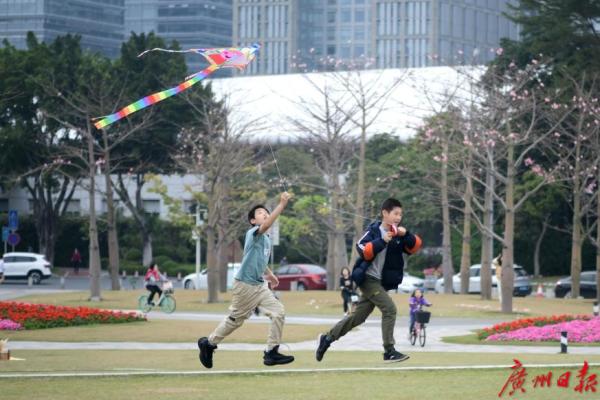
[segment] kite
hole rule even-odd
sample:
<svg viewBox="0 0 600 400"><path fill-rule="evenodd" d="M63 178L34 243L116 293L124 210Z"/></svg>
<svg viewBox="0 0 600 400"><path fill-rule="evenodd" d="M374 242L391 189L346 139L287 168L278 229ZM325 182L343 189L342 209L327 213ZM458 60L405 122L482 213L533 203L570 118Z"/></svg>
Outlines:
<svg viewBox="0 0 600 400"><path fill-rule="evenodd" d="M135 112L157 103L165 99L180 93L202 80L215 71L222 68L236 68L242 71L255 57L260 47L257 43L250 47L238 48L191 49L181 51L156 48L142 52L138 57L141 57L150 52L155 51L159 51L175 53L196 53L204 56L209 63L209 66L203 70L186 77L185 81L174 87L166 90L149 95L123 108L117 112L106 116L100 117L94 119L94 124L97 129L101 129Z"/></svg>

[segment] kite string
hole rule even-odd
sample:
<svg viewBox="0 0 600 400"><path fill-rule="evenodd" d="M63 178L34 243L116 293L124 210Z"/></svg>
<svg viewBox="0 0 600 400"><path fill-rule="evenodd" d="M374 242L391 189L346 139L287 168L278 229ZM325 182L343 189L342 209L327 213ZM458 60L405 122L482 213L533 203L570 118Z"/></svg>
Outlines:
<svg viewBox="0 0 600 400"><path fill-rule="evenodd" d="M271 145L269 141L267 141L271 154L273 158L276 169L278 173L279 179L285 191L287 192L288 188L285 182L286 182L282 175L280 170L278 164L275 154ZM371 221L372 219L359 214L353 213L349 211L334 208L330 206L324 205L329 209L337 212L341 214L345 214L349 215L356 216L364 220ZM321 203L312 199L307 200L316 205L322 205Z"/></svg>

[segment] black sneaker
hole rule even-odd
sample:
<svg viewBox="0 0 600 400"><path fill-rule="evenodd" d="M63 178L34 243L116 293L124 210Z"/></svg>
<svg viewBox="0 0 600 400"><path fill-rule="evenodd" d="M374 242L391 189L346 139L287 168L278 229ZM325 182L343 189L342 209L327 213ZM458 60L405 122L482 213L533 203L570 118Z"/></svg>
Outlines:
<svg viewBox="0 0 600 400"><path fill-rule="evenodd" d="M217 347L218 346L210 344L207 337L203 337L198 340L198 347L200 351L199 356L200 361L204 367L208 368L212 368L213 364L213 354Z"/></svg>
<svg viewBox="0 0 600 400"><path fill-rule="evenodd" d="M328 337L326 334L321 334L318 339L318 347L316 351L316 360L320 362L322 360L325 353L330 346L332 342Z"/></svg>
<svg viewBox="0 0 600 400"><path fill-rule="evenodd" d="M264 364L268 366L288 364L294 361L294 356L284 355L278 352L279 346L279 344L269 351L265 351L263 359Z"/></svg>
<svg viewBox="0 0 600 400"><path fill-rule="evenodd" d="M410 358L408 355L403 354L399 352L394 349L391 350L386 352L383 354L384 362L390 362L388 363L395 362L399 362L404 361Z"/></svg>

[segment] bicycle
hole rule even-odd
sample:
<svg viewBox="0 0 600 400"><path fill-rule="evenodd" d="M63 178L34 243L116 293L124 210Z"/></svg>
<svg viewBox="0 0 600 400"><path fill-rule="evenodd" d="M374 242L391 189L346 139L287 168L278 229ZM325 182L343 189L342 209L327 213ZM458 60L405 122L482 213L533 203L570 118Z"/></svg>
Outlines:
<svg viewBox="0 0 600 400"><path fill-rule="evenodd" d="M168 281L165 281L162 286L162 293L156 305L156 306L160 307L162 311L169 314L175 311L176 307L176 303L175 299L172 295L174 291L172 282ZM142 294L138 299L138 309L144 313L148 313L154 306L153 304L148 304L148 294Z"/></svg>
<svg viewBox="0 0 600 400"><path fill-rule="evenodd" d="M426 324L429 323L430 318L431 314L429 311L422 311L421 306L416 313L416 318L414 326L411 332L410 341L412 346L414 346L418 338L420 346L424 348L426 341Z"/></svg>

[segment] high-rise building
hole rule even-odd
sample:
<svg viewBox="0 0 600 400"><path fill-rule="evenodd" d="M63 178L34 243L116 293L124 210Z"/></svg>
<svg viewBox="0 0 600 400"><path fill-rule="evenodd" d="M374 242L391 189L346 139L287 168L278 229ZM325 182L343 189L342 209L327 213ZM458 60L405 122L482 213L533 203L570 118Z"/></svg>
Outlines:
<svg viewBox="0 0 600 400"><path fill-rule="evenodd" d="M518 27L503 15L510 0L275 0L233 0L233 40L238 45L246 45L255 42L263 43L264 49L257 62L246 73L254 74L272 74L302 71L327 70L351 66L385 68L420 67L461 63L485 63L495 56L494 49L498 47L501 38L518 39Z"/></svg>
<svg viewBox="0 0 600 400"><path fill-rule="evenodd" d="M239 0L234 2L233 15L233 38L235 45L249 45L257 42L262 46L257 58L247 69L249 74L284 74L290 72L290 62L292 55L296 53L299 42L298 20L301 14L298 7L300 2L296 0Z"/></svg>
<svg viewBox="0 0 600 400"><path fill-rule="evenodd" d="M138 34L153 32L166 40L168 44L176 39L182 49L212 47L230 47L232 43L232 0L125 0L125 41L133 31ZM196 71L206 66L206 62L198 54L188 54L186 60L190 71Z"/></svg>
<svg viewBox="0 0 600 400"><path fill-rule="evenodd" d="M0 39L6 39L17 48L25 48L28 30L34 32L40 41L50 42L57 36L70 33L80 35L82 47L91 51L99 52L111 57L118 55L123 38L124 6L124 0L0 0Z"/></svg>

